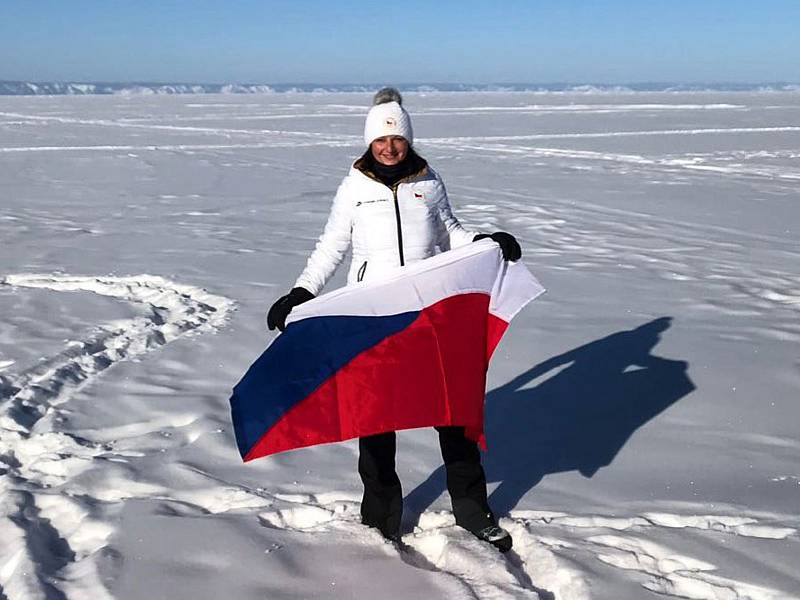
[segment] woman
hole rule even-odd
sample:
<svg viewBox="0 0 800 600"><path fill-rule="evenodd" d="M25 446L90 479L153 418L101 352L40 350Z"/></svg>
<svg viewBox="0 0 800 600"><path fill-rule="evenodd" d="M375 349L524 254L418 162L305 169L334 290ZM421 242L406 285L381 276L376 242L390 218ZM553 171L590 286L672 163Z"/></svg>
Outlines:
<svg viewBox="0 0 800 600"><path fill-rule="evenodd" d="M364 138L368 150L354 163L338 189L326 226L307 264L290 293L278 299L268 312L268 328L284 330L286 318L293 307L314 298L321 290L352 245L352 259L347 283L373 280L398 267L489 236L500 245L505 260L518 260L521 256L520 246L509 233L479 234L466 231L454 216L441 178L413 149L413 135L410 117L403 107L401 95L394 88L384 88L377 93L365 123ZM488 505L485 477L477 444L464 436L464 427L437 427L456 523L504 552L512 548L511 536L499 526ZM359 439L359 472L365 488L361 507L362 523L379 529L387 539L399 540L402 509L402 490L395 468L396 437L394 431Z"/></svg>

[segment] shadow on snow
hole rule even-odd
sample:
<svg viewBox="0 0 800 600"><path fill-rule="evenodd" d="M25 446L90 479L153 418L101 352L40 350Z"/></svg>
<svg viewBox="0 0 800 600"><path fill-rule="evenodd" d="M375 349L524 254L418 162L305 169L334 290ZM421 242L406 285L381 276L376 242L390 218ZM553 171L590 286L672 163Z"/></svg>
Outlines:
<svg viewBox="0 0 800 600"><path fill-rule="evenodd" d="M484 464L489 482L500 482L490 497L490 504L497 515L505 515L547 474L576 470L590 478L602 467L609 465L634 432L641 426L695 389L687 374L688 363L654 356L651 352L673 319L663 316L631 330L621 331L579 347L540 363L506 384L487 394L485 427L490 450L484 455ZM413 519L431 505L445 489L444 467L439 467L431 476L408 494L405 500Z"/></svg>

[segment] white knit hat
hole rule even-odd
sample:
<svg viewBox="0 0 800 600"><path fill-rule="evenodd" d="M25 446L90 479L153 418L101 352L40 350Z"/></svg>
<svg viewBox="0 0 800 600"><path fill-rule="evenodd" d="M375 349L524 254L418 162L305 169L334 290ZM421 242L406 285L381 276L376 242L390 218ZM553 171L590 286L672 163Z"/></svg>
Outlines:
<svg viewBox="0 0 800 600"><path fill-rule="evenodd" d="M401 136L407 140L409 145L413 145L413 133L410 116L402 106L402 98L399 92L393 88L383 88L377 92L374 98L374 104L369 111L366 119L364 133L364 140L368 147L377 138L387 136Z"/></svg>

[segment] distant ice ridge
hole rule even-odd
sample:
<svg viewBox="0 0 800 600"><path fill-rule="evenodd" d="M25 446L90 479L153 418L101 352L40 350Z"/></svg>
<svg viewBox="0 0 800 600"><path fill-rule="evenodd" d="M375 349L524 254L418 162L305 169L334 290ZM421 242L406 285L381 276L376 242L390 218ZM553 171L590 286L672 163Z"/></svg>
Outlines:
<svg viewBox="0 0 800 600"><path fill-rule="evenodd" d="M269 85L210 84L156 83L88 83L66 82L36 82L0 81L0 95L154 95L179 94L234 93L270 93L276 91Z"/></svg>
<svg viewBox="0 0 800 600"><path fill-rule="evenodd" d="M237 83L219 84L197 83L93 82L44 82L0 81L0 95L141 95L221 93L225 94L284 93L369 93L381 88L382 84L243 84ZM402 92L511 92L546 93L576 93L593 94L649 92L800 92L800 83L780 82L761 83L639 83L617 84L587 83L519 83L497 84L441 83L412 83L397 86Z"/></svg>

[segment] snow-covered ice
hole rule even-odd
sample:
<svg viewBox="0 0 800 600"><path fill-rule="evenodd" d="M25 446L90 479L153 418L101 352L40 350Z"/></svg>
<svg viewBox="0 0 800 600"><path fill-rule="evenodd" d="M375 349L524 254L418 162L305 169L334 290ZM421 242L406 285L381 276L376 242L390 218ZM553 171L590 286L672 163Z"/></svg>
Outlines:
<svg viewBox="0 0 800 600"><path fill-rule="evenodd" d="M310 448L241 464L227 414L229 391L270 338L264 326L265 308L294 282L323 224L334 192L350 161L362 151L361 130L370 95L341 93L177 96L0 97L0 542L0 599L199 598L604 598L800 599L800 433L800 93L429 93L407 94L420 152L443 174L458 216L473 229L514 231L522 243L525 261L550 292L519 315L495 355L487 392L488 473L492 503L515 538L515 551L505 557L453 526L434 431L402 432L397 462L407 499L402 552L359 524L355 443Z"/></svg>

